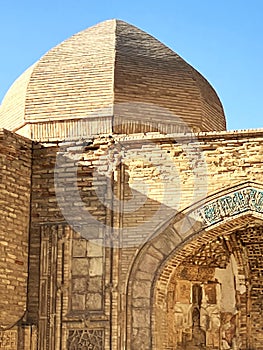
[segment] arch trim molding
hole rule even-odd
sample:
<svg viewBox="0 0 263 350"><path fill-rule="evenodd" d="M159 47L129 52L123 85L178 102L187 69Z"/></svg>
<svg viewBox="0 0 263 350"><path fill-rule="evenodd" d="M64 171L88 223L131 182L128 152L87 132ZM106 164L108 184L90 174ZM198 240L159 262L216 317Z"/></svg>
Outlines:
<svg viewBox="0 0 263 350"><path fill-rule="evenodd" d="M249 222L251 217L255 220L263 221L263 185L251 182L246 182L224 190L212 195L203 200L196 203L182 212L178 213L168 222L163 225L164 230L157 235L153 234L154 238L143 246L138 253L132 265L127 283L127 303L126 307L127 327L126 331L127 333L127 349L136 350L142 347L142 343L144 349L152 349L152 328L151 324L152 302L154 295L154 290L157 279L162 279L161 273L164 268L165 263L175 254L179 255L184 245L190 243L198 238L206 240L213 236L230 230L237 226L243 226Z"/></svg>

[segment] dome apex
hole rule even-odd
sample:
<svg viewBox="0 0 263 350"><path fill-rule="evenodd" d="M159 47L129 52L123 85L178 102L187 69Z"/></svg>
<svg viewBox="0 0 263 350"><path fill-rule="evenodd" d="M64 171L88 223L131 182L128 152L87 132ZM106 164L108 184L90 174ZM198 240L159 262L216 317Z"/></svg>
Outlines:
<svg viewBox="0 0 263 350"><path fill-rule="evenodd" d="M123 111L119 118L128 119L130 126L124 130L114 130L112 122L115 111L114 106L123 103L139 104L143 103L165 109L172 115L178 117L192 129L204 131L225 130L225 119L221 102L210 84L193 68L174 52L155 38L134 26L117 19L111 19L98 24L74 35L49 51L37 62L31 67L11 86L4 99L0 109L0 126L18 132L34 139L62 139L68 136L66 131L70 128L78 129L77 123L81 120L86 122L87 133L95 134L117 132L124 132L131 133L141 131L135 114L130 115L129 110ZM169 125L173 123L172 117L163 118L156 116L156 123L163 122ZM146 122L153 119L150 112L144 118Z"/></svg>

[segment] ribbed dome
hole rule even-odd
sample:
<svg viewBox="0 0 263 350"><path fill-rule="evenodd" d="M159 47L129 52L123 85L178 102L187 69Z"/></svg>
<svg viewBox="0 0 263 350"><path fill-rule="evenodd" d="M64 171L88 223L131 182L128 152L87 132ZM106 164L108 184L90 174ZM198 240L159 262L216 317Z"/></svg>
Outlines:
<svg viewBox="0 0 263 350"><path fill-rule="evenodd" d="M0 127L18 132L34 139L62 139L73 134L77 136L81 129L85 129L87 134L122 132L128 133L151 130L150 123L156 127L160 124L167 125L167 131L174 131L168 127L180 119L188 126L195 130L208 131L216 131L225 130L226 126L224 113L220 100L211 85L193 68L174 52L156 39L136 27L119 20L110 20L98 24L73 36L52 49L20 76L7 92L0 109ZM143 117L138 114L143 105ZM139 124L148 125L145 130Z"/></svg>

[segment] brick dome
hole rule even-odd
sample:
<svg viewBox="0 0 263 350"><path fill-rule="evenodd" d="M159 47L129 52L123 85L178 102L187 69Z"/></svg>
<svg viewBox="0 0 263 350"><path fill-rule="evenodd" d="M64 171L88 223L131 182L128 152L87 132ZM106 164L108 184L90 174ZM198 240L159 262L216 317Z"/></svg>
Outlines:
<svg viewBox="0 0 263 350"><path fill-rule="evenodd" d="M222 105L216 93L205 78L173 51L150 35L131 25L119 20L108 20L85 30L66 40L45 54L41 59L22 74L11 87L3 100L0 110L0 127L15 131L33 139L62 139L69 136L76 136L85 129L86 134L94 134L118 132L132 133L140 131L150 131L162 124L169 133L175 131L171 126L180 120L195 131L219 131L227 129ZM143 105L143 117L139 112Z"/></svg>

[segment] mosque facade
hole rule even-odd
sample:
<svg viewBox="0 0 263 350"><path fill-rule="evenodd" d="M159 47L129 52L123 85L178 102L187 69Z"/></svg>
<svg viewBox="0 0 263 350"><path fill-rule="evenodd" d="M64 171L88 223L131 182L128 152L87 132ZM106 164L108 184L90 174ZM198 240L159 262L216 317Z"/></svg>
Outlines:
<svg viewBox="0 0 263 350"><path fill-rule="evenodd" d="M223 106L214 89L204 77L174 52L149 34L121 20L108 20L76 34L49 51L17 79L7 93L0 106L0 287L0 350L85 350L187 350L202 349L263 350L263 130L227 131Z"/></svg>

